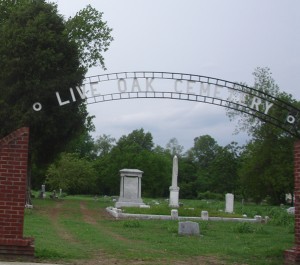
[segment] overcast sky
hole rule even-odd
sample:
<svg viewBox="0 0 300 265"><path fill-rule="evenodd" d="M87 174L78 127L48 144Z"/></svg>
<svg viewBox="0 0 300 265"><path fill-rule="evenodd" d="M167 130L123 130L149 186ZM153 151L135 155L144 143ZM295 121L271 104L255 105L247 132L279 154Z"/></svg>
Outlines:
<svg viewBox="0 0 300 265"><path fill-rule="evenodd" d="M282 91L292 94L295 99L300 100L300 14L300 0L244 0L121 0L57 0L59 12L67 17L74 15L88 4L104 13L103 18L112 29L113 41L108 52L104 53L107 70L105 71L99 67L91 69L87 76L127 71L157 71L176 72L209 76L235 82L245 82L251 87L253 83L253 72L256 67L270 67L273 77ZM245 134L233 135L235 125L226 117L224 108L201 103L170 100L137 99L131 100L114 101L89 105L88 109L91 115L96 115L94 121L96 128L95 136L105 134L116 138L141 128L152 133L155 143L164 147L171 138L175 137L186 150L192 147L194 138L206 134L210 135L222 146L234 141L244 144L247 139Z"/></svg>

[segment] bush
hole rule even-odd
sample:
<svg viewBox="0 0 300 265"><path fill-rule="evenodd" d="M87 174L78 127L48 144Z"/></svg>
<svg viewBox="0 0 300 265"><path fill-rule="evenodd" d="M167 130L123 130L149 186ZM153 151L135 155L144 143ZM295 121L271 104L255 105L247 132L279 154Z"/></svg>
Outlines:
<svg viewBox="0 0 300 265"><path fill-rule="evenodd" d="M222 194L217 193L213 193L209 191L205 191L207 192L199 193L198 194L197 199L198 199L202 200L200 199L213 200L217 200L224 201L225 196Z"/></svg>
<svg viewBox="0 0 300 265"><path fill-rule="evenodd" d="M77 154L69 153L64 153L60 156L59 160L52 164L50 166L47 171L47 176L46 183L50 186L50 190L57 190L61 189L69 194L92 194L97 192L96 177L96 172L91 161L81 158Z"/></svg>

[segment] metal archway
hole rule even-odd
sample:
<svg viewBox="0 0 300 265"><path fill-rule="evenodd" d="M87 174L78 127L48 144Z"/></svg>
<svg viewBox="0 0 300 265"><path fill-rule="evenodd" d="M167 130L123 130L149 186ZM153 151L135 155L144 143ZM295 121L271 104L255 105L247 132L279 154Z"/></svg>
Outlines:
<svg viewBox="0 0 300 265"><path fill-rule="evenodd" d="M184 100L211 104L239 111L253 116L265 122L270 123L277 127L294 136L300 139L300 109L280 99L258 90L241 84L211 77L191 74L164 72L136 71L138 72L124 72L107 74L92 76L85 79L81 88L77 90L83 100L84 98L87 104L92 104L114 100L135 99L139 99L143 98L150 99L163 99ZM112 93L94 93L98 84L110 81L117 81L118 88L118 92ZM174 80L173 91L155 91L152 84L155 79ZM126 80L131 80L133 84L130 91L128 91ZM139 83L140 79L145 79L145 89L142 89ZM200 93L191 90L192 86L196 86ZM85 95L88 89L92 91L91 95Z"/></svg>

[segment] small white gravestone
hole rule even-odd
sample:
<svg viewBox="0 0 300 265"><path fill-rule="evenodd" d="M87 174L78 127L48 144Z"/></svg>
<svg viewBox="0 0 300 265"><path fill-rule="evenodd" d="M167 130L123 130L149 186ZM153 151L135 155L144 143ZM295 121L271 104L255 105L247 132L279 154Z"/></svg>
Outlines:
<svg viewBox="0 0 300 265"><path fill-rule="evenodd" d="M174 209L172 209L171 212L171 219L176 220L178 219L178 210Z"/></svg>
<svg viewBox="0 0 300 265"><path fill-rule="evenodd" d="M287 213L292 214L294 215L295 213L295 207L291 207L287 209Z"/></svg>
<svg viewBox="0 0 300 265"><path fill-rule="evenodd" d="M121 179L120 182L120 195L118 200L114 206L118 208L123 207L139 207L144 204L141 197L141 182L143 171L141 171L137 169L121 169L120 172Z"/></svg>
<svg viewBox="0 0 300 265"><path fill-rule="evenodd" d="M255 215L254 218L257 222L261 222L262 221L262 217L259 215Z"/></svg>
<svg viewBox="0 0 300 265"><path fill-rule="evenodd" d="M41 192L42 198L46 198L46 196L45 185L41 185Z"/></svg>
<svg viewBox="0 0 300 265"><path fill-rule="evenodd" d="M233 213L234 209L234 195L230 193L227 193L225 196L226 203L225 210L226 213Z"/></svg>
<svg viewBox="0 0 300 265"><path fill-rule="evenodd" d="M201 211L201 216L202 220L208 221L209 219L208 211Z"/></svg>
<svg viewBox="0 0 300 265"><path fill-rule="evenodd" d="M199 236L200 234L199 224L195 222L187 221L185 222L179 222L178 230L178 234L181 235L190 235L188 236L194 235Z"/></svg>

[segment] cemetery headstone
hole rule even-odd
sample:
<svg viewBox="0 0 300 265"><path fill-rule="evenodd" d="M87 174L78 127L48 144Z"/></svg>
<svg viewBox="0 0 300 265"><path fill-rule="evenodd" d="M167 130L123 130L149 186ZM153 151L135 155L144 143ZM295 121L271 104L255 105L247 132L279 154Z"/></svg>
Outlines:
<svg viewBox="0 0 300 265"><path fill-rule="evenodd" d="M187 222L179 222L178 230L178 234L181 235L195 236L199 236L200 234L199 224L195 222L189 221L185 221Z"/></svg>
<svg viewBox="0 0 300 265"><path fill-rule="evenodd" d="M234 211L234 195L230 193L227 193L225 196L226 205L225 208L225 212L228 213L233 213Z"/></svg>
<svg viewBox="0 0 300 265"><path fill-rule="evenodd" d="M143 201L141 197L141 182L143 171L141 171L137 169L124 169L120 170L120 195L118 200L115 205L116 208L125 207L140 207L140 205L144 205Z"/></svg>
<svg viewBox="0 0 300 265"><path fill-rule="evenodd" d="M201 216L202 220L208 221L209 219L208 211L201 211Z"/></svg>
<svg viewBox="0 0 300 265"><path fill-rule="evenodd" d="M171 212L171 219L176 220L178 219L178 210L174 209L172 209Z"/></svg>
<svg viewBox="0 0 300 265"><path fill-rule="evenodd" d="M179 187L177 186L178 172L178 159L176 155L175 155L173 159L172 177L172 187L171 185L169 189L170 191L169 207L173 207L178 208L179 206Z"/></svg>
<svg viewBox="0 0 300 265"><path fill-rule="evenodd" d="M42 197L43 199L46 198L46 193L45 189L46 191L45 185L42 185L41 188Z"/></svg>

